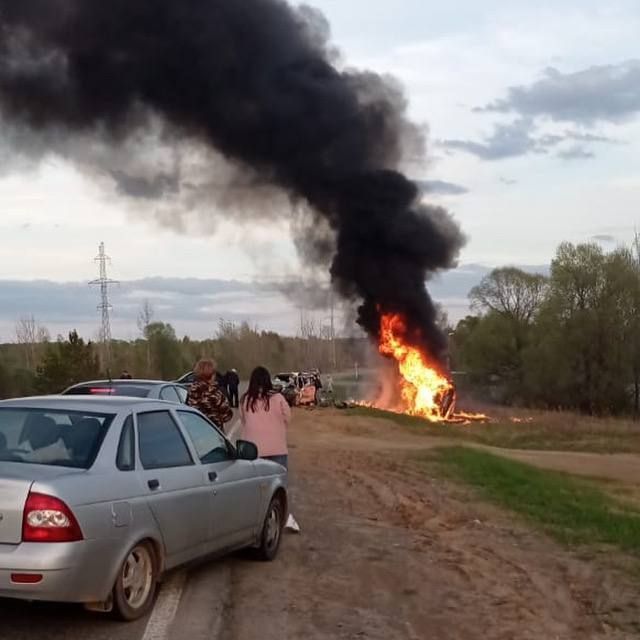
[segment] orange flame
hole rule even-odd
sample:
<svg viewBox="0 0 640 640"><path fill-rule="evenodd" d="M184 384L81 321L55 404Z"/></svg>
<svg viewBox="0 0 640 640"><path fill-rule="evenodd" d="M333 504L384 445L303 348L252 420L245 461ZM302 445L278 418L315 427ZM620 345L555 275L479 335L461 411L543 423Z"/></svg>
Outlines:
<svg viewBox="0 0 640 640"><path fill-rule="evenodd" d="M405 324L401 316L396 314L383 314L381 320L380 341L378 347L381 354L392 358L397 362L400 375L400 390L402 405L396 411L422 417L432 422L441 422L445 421L458 422L486 419L484 415L474 414L453 413L455 401L455 388L451 380L439 370L437 363L430 361L429 356L417 348L407 344L403 339Z"/></svg>

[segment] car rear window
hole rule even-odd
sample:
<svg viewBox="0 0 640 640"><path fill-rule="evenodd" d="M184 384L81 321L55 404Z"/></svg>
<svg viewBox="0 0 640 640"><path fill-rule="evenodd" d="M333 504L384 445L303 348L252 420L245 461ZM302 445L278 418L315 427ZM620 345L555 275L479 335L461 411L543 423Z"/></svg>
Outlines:
<svg viewBox="0 0 640 640"><path fill-rule="evenodd" d="M79 385L65 391L63 395L87 395L110 396L117 396L138 397L143 398L148 396L152 388L152 385L138 384L120 384L115 382L110 384Z"/></svg>
<svg viewBox="0 0 640 640"><path fill-rule="evenodd" d="M0 461L5 461L29 464L36 464L87 469L93 464L114 415L101 413L31 408L0 408Z"/></svg>

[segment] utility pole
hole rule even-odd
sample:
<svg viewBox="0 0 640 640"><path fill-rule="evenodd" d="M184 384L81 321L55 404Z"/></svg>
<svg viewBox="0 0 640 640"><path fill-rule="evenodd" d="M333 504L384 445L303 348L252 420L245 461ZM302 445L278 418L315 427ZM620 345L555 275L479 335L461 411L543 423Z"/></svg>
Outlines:
<svg viewBox="0 0 640 640"><path fill-rule="evenodd" d="M101 328L100 335L103 346L103 367L108 370L111 363L111 341L110 312L112 307L109 301L109 286L118 282L108 278L107 271L107 262L110 262L110 258L105 253L104 241L99 244L99 252L94 261L98 264L99 270L99 278L88 283L99 286L101 301L97 308L101 313Z"/></svg>

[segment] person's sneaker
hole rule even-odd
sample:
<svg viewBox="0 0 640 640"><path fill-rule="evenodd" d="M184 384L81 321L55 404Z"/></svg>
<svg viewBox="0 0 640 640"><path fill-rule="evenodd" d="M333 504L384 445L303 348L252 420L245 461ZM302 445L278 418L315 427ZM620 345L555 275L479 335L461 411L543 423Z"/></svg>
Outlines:
<svg viewBox="0 0 640 640"><path fill-rule="evenodd" d="M290 514L289 513L287 521L285 525L285 529L294 533L300 533L300 527L294 517Z"/></svg>

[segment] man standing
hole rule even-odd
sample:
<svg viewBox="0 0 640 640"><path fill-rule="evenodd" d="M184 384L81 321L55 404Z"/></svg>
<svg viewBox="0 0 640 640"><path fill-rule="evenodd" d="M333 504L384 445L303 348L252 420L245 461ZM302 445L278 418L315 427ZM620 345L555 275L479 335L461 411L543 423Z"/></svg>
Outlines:
<svg viewBox="0 0 640 640"><path fill-rule="evenodd" d="M221 388L216 383L216 366L214 360L201 359L194 369L196 379L189 389L187 404L197 409L206 416L221 429L224 429L224 424L232 420L233 414L226 397Z"/></svg>
<svg viewBox="0 0 640 640"><path fill-rule="evenodd" d="M239 377L236 369L234 368L226 374L226 380L228 392L228 397L232 407L237 409L239 406Z"/></svg>
<svg viewBox="0 0 640 640"><path fill-rule="evenodd" d="M216 370L215 377L215 382L220 389L229 401L229 395L228 395L226 375Z"/></svg>
<svg viewBox="0 0 640 640"><path fill-rule="evenodd" d="M314 402L316 406L320 404L320 400L319 393L323 386L322 384L319 370L313 370L313 384L315 388L314 393Z"/></svg>

